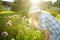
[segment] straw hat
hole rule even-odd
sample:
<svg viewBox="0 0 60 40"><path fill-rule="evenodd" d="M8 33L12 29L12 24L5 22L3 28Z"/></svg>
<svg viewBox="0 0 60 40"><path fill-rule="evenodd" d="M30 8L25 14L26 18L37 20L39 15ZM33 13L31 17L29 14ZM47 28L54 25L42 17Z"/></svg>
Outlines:
<svg viewBox="0 0 60 40"><path fill-rule="evenodd" d="M29 10L29 14L33 14L37 12L40 12L40 8L38 6L34 5L32 6L31 6Z"/></svg>

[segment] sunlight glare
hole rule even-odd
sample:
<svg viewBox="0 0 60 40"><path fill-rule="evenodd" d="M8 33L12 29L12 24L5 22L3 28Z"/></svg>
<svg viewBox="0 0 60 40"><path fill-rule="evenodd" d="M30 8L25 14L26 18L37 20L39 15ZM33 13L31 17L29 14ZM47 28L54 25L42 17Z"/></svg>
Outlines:
<svg viewBox="0 0 60 40"><path fill-rule="evenodd" d="M36 4L40 1L38 0L31 0L31 2L34 4Z"/></svg>

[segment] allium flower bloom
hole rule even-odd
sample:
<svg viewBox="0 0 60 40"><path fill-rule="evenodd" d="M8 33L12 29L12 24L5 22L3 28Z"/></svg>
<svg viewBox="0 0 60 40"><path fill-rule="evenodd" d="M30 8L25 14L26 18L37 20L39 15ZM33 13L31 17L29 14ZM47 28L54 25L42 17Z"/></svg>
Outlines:
<svg viewBox="0 0 60 40"><path fill-rule="evenodd" d="M22 30L19 30L19 32L22 32Z"/></svg>
<svg viewBox="0 0 60 40"><path fill-rule="evenodd" d="M7 18L9 17L5 17L3 18Z"/></svg>
<svg viewBox="0 0 60 40"><path fill-rule="evenodd" d="M26 27L25 25L24 27Z"/></svg>
<svg viewBox="0 0 60 40"><path fill-rule="evenodd" d="M41 33L41 31L37 30L37 33Z"/></svg>
<svg viewBox="0 0 60 40"><path fill-rule="evenodd" d="M6 32L2 32L2 34L1 35L5 37L9 36L8 35L8 33Z"/></svg>
<svg viewBox="0 0 60 40"><path fill-rule="evenodd" d="M23 16L22 19L24 20L26 17L27 16Z"/></svg>
<svg viewBox="0 0 60 40"><path fill-rule="evenodd" d="M8 26L11 26L12 25L12 21L10 19L7 23Z"/></svg>
<svg viewBox="0 0 60 40"><path fill-rule="evenodd" d="M25 20L28 21L27 17Z"/></svg>
<svg viewBox="0 0 60 40"><path fill-rule="evenodd" d="M25 30L30 30L30 27L25 27Z"/></svg>
<svg viewBox="0 0 60 40"><path fill-rule="evenodd" d="M8 18L11 18L11 16L8 16Z"/></svg>
<svg viewBox="0 0 60 40"><path fill-rule="evenodd" d="M17 15L13 15L12 18L19 18L21 16Z"/></svg>
<svg viewBox="0 0 60 40"><path fill-rule="evenodd" d="M32 23L32 19L30 18L29 20L29 24L31 24Z"/></svg>
<svg viewBox="0 0 60 40"><path fill-rule="evenodd" d="M13 37L11 40L15 40Z"/></svg>

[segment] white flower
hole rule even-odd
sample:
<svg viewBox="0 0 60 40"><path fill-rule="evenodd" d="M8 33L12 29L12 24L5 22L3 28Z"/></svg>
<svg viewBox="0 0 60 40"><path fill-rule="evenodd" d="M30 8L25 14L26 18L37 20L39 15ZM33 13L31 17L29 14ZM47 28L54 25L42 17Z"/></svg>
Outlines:
<svg viewBox="0 0 60 40"><path fill-rule="evenodd" d="M23 16L23 18L26 18L26 16Z"/></svg>
<svg viewBox="0 0 60 40"><path fill-rule="evenodd" d="M13 37L11 40L15 40Z"/></svg>
<svg viewBox="0 0 60 40"><path fill-rule="evenodd" d="M28 21L27 17L25 20Z"/></svg>
<svg viewBox="0 0 60 40"><path fill-rule="evenodd" d="M10 19L7 23L8 26L11 26L12 25L12 21Z"/></svg>
<svg viewBox="0 0 60 40"><path fill-rule="evenodd" d="M30 18L29 20L29 24L31 24L32 23L32 19Z"/></svg>
<svg viewBox="0 0 60 40"><path fill-rule="evenodd" d="M12 18L19 18L21 16L17 15L13 15Z"/></svg>
<svg viewBox="0 0 60 40"><path fill-rule="evenodd" d="M30 30L30 27L25 27L25 30Z"/></svg>
<svg viewBox="0 0 60 40"><path fill-rule="evenodd" d="M22 30L19 30L19 32L22 32Z"/></svg>
<svg viewBox="0 0 60 40"><path fill-rule="evenodd" d="M7 18L9 17L5 17L3 18Z"/></svg>
<svg viewBox="0 0 60 40"><path fill-rule="evenodd" d="M8 16L8 18L11 18L11 16Z"/></svg>
<svg viewBox="0 0 60 40"><path fill-rule="evenodd" d="M24 27L26 27L25 25Z"/></svg>
<svg viewBox="0 0 60 40"><path fill-rule="evenodd" d="M40 33L42 32L38 30L35 32Z"/></svg>
<svg viewBox="0 0 60 40"><path fill-rule="evenodd" d="M22 19L24 20L26 17L27 16L23 16Z"/></svg>

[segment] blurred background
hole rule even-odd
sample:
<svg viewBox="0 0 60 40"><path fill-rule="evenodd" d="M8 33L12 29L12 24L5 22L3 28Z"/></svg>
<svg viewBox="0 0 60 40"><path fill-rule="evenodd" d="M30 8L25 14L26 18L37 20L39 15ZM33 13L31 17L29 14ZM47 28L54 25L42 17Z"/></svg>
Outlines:
<svg viewBox="0 0 60 40"><path fill-rule="evenodd" d="M45 40L45 36L44 31L39 31L34 28L31 26L30 25L28 21L29 21L29 17L28 12L29 14L29 8L34 5L38 6L41 10L44 10L48 12L52 15L60 22L60 0L0 0L0 40Z"/></svg>

